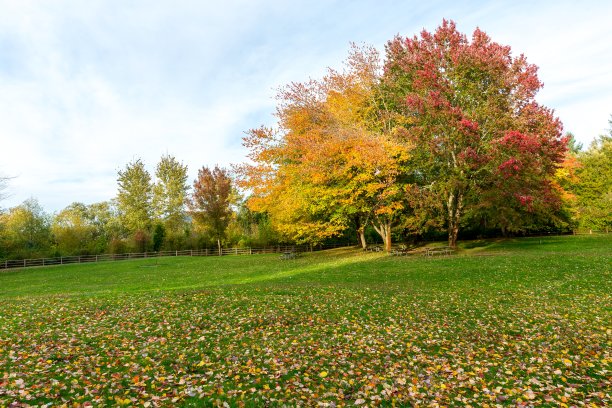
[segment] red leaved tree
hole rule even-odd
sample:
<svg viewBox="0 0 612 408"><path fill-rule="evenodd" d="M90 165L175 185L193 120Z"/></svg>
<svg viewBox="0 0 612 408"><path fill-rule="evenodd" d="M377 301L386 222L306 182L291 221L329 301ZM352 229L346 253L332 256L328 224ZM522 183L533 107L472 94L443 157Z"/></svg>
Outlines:
<svg viewBox="0 0 612 408"><path fill-rule="evenodd" d="M444 21L434 33L424 31L412 38L397 37L388 43L383 86L388 103L405 117L405 138L414 146L412 166L415 178L420 188L436 196L444 208L449 246L455 246L463 215L486 209L492 214L501 206L518 206L528 211L535 201L543 205L554 205L554 192L549 185L557 165L562 161L566 144L561 135L562 126L551 110L538 104L534 97L542 85L537 76L537 66L528 63L523 55L513 58L510 48L494 42L480 29L475 30L470 40L457 30L454 22Z"/></svg>
<svg viewBox="0 0 612 408"><path fill-rule="evenodd" d="M225 237L225 233L231 220L232 212L231 206L233 194L232 185L232 180L227 170L215 166L212 171L204 165L198 172L198 176L193 185L193 190L191 198L188 203L189 210L191 215L195 221L210 231L217 242L220 255L221 253L221 240Z"/></svg>

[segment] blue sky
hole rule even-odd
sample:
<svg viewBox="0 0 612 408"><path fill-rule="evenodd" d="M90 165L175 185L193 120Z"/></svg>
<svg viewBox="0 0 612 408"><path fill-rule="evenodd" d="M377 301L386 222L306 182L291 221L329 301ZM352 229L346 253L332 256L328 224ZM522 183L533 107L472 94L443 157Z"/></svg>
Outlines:
<svg viewBox="0 0 612 408"><path fill-rule="evenodd" d="M35 196L47 211L58 211L76 200L89 204L115 197L117 170L136 157L143 160L152 174L161 154L171 154L188 165L191 180L202 165L227 165L244 161L245 151L240 144L244 130L264 124L274 124L274 90L287 83L321 76L327 67L340 67L351 42L374 44L380 51L393 35L413 36L423 29L434 30L444 18L455 20L460 31L470 34L477 25L496 41L511 46L515 56L523 52L529 61L540 67L539 76L545 85L537 101L554 109L566 127L585 145L607 128L612 108L612 2L604 1L379 1L180 1L58 0L52 1L0 0L0 174L13 177L9 184L10 197L0 203L0 207L8 208Z"/></svg>

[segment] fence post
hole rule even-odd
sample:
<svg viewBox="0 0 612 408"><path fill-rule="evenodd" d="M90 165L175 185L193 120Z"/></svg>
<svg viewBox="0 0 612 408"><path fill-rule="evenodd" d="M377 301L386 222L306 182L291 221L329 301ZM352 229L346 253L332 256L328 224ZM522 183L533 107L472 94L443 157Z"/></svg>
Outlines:
<svg viewBox="0 0 612 408"><path fill-rule="evenodd" d="M26 259L24 259L24 267L26 267Z"/></svg>
<svg viewBox="0 0 612 408"><path fill-rule="evenodd" d="M190 252L190 256L193 257L193 251L191 248Z"/></svg>

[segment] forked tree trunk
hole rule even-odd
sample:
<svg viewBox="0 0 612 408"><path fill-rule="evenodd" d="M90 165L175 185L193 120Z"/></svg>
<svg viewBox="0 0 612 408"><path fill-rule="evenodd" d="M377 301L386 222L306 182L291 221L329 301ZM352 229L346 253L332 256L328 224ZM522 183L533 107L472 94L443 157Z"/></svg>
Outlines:
<svg viewBox="0 0 612 408"><path fill-rule="evenodd" d="M448 245L453 248L455 248L457 244L457 239L458 235L463 203L463 197L462 193L453 191L449 195L447 206L448 212Z"/></svg>
<svg viewBox="0 0 612 408"><path fill-rule="evenodd" d="M391 234L391 222L380 222L380 225L373 225L376 232L380 235L383 240L385 248L385 251L390 252L392 243Z"/></svg>

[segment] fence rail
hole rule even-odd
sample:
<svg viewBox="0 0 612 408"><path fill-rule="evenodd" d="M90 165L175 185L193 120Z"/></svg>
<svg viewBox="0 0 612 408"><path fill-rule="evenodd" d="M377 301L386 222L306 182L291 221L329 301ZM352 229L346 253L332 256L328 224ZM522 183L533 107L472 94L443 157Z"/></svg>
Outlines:
<svg viewBox="0 0 612 408"><path fill-rule="evenodd" d="M188 250L165 251L136 253L112 254L86 255L15 260L0 260L0 270L9 269L45 266L84 263L116 261L132 259L138 259L164 257L191 256L214 256L247 255L266 254L290 252L308 252L345 246L347 245L328 245L316 247L302 246L277 246L254 248L234 248L210 249Z"/></svg>

